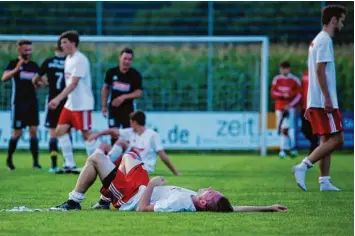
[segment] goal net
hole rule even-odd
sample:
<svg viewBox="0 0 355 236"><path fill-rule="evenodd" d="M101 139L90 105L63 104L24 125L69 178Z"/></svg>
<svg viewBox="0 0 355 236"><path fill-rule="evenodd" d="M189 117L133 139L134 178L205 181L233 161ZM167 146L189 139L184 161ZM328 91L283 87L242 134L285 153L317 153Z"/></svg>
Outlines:
<svg viewBox="0 0 355 236"><path fill-rule="evenodd" d="M148 120L159 119L159 124L149 124L154 128L167 133L162 135L164 144L178 150L184 141L184 124L196 122L192 126L199 126L200 134L191 134L196 131L186 129L194 143L186 145L186 149L219 149L215 144L218 137L224 139L217 141L226 144L221 149L251 149L260 150L262 154L266 155L266 137L268 86L267 78L268 54L268 37L158 37L135 37L91 36L81 36L79 48L90 60L92 72L93 88L95 99L95 110L99 116L101 90L106 70L117 65L120 50L126 47L131 47L134 51L133 67L142 73L143 81L143 94L141 98L136 100L136 107L149 113ZM54 45L59 36L51 36L31 35L27 36L13 35L0 35L2 46L0 50L2 69L12 59L17 57L15 41L25 38L33 41L33 52L32 59L40 65L45 59L54 55ZM0 88L0 113L10 112L11 103L11 83L1 83ZM40 109L45 110L45 97L47 93L47 89L39 89L38 94ZM208 129L212 129L216 139L212 137L206 139ZM107 123L102 117L101 123ZM210 122L216 123L212 128ZM165 124L171 128L164 128ZM6 132L2 131L2 137Z"/></svg>

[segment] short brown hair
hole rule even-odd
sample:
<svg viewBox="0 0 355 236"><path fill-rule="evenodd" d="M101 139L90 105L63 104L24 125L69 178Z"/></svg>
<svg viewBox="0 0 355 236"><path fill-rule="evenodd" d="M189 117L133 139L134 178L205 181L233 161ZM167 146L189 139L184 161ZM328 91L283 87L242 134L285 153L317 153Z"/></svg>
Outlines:
<svg viewBox="0 0 355 236"><path fill-rule="evenodd" d="M216 211L219 212L233 212L233 208L231 204L227 198L226 197L222 197L217 201L216 206Z"/></svg>
<svg viewBox="0 0 355 236"><path fill-rule="evenodd" d="M140 125L143 126L146 124L146 118L145 114L142 110L138 110L136 111L131 113L130 116L130 120L135 121Z"/></svg>
<svg viewBox="0 0 355 236"><path fill-rule="evenodd" d="M291 68L291 66L290 62L286 61L284 61L280 63L279 66L279 67L284 68Z"/></svg>
<svg viewBox="0 0 355 236"><path fill-rule="evenodd" d="M77 31L71 30L72 31L67 31L62 33L59 40L61 41L61 40L65 38L69 40L70 42L74 42L76 47L78 47L80 41L79 40L79 33Z"/></svg>
<svg viewBox="0 0 355 236"><path fill-rule="evenodd" d="M120 55L120 56L124 53L131 54L133 58L134 56L134 54L133 49L129 48L125 48L121 50Z"/></svg>
<svg viewBox="0 0 355 236"><path fill-rule="evenodd" d="M23 40L18 40L16 45L19 47L23 45L32 45L32 41L25 39L21 39Z"/></svg>
<svg viewBox="0 0 355 236"><path fill-rule="evenodd" d="M58 51L63 52L63 49L62 49L60 40L58 40L56 46L55 45L55 50Z"/></svg>
<svg viewBox="0 0 355 236"><path fill-rule="evenodd" d="M325 25L329 24L331 20L331 18L335 16L337 20L341 17L342 14L346 15L347 14L347 10L344 6L338 5L328 5L322 9L322 24Z"/></svg>

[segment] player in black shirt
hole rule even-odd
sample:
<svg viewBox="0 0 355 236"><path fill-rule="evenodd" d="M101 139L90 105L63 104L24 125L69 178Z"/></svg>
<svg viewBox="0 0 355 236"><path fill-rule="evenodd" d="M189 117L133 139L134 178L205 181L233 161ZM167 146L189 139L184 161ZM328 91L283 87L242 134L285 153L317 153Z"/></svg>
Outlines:
<svg viewBox="0 0 355 236"><path fill-rule="evenodd" d="M17 49L19 56L17 59L10 61L2 76L1 81L6 81L12 79L13 84L12 93L12 122L13 133L9 143L7 162L7 167L11 170L15 169L12 159L13 153L15 152L18 140L22 134L22 129L29 125L30 141L30 148L33 158L33 168L41 168L38 161L38 148L37 127L39 123L39 119L38 104L35 89L32 83L33 77L39 72L39 68L37 64L30 60L32 52L32 42L28 40L21 40L17 42Z"/></svg>
<svg viewBox="0 0 355 236"><path fill-rule="evenodd" d="M139 98L142 94L142 78L140 73L135 69L130 67L134 56L133 50L129 48L126 48L121 51L119 59L119 66L109 69L106 73L105 81L102 90L102 114L106 117L108 111L108 123L109 127L125 128L130 127L130 123L129 114L134 111L134 99ZM107 101L110 94L110 100L107 107ZM115 140L111 140L112 144L116 141Z"/></svg>
<svg viewBox="0 0 355 236"><path fill-rule="evenodd" d="M47 59L43 62L40 69L39 74L34 77L32 81L35 87L39 87L41 82L49 86L49 93L47 97L47 104L54 98L64 90L65 86L64 70L65 56L60 45L58 41L55 50L55 56ZM45 125L49 130L50 136L49 145L49 149L52 163L49 172L58 172L59 170L57 166L57 157L58 147L55 129L56 129L60 114L65 104L66 100L65 98L58 106L56 109L51 109L47 110ZM43 77L45 74L47 78Z"/></svg>

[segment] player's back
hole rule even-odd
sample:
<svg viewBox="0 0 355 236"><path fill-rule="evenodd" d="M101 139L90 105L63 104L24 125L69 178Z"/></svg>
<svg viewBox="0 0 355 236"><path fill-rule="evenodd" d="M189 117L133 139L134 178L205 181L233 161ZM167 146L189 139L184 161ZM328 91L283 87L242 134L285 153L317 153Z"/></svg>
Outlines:
<svg viewBox="0 0 355 236"><path fill-rule="evenodd" d="M45 75L46 73L48 79L49 93L49 99L53 99L54 98L63 91L65 87L64 70L65 56L57 55L56 56L49 58L45 61L43 66L45 69ZM41 68L41 73L42 71L42 66Z"/></svg>
<svg viewBox="0 0 355 236"><path fill-rule="evenodd" d="M65 61L65 76L66 86L69 86L72 82L72 77L80 77L77 87L68 95L68 99L65 105L66 108L70 110L77 111L92 110L94 106L94 100L92 91L91 76L90 67L90 63L88 59L84 54L77 50L73 55L67 57Z"/></svg>
<svg viewBox="0 0 355 236"><path fill-rule="evenodd" d="M309 83L308 87L307 100L307 107L324 107L324 97L320 88L317 78L317 63L326 62L326 67L325 71L328 89L331 97L334 108L338 108L338 104L336 90L336 76L335 69L334 56L333 43L331 38L327 32L321 31L314 39L309 47L308 62Z"/></svg>

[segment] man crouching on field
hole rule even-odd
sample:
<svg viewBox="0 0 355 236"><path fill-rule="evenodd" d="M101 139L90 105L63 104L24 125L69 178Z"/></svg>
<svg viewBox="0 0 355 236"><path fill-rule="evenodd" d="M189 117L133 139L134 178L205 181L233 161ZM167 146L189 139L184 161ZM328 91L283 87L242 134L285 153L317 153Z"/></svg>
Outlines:
<svg viewBox="0 0 355 236"><path fill-rule="evenodd" d="M87 159L85 166L80 174L75 187L73 191L69 193L69 199L62 204L52 209L59 210L81 210L80 204L85 198L85 194L95 180L98 175L103 185L100 192L102 193L101 199L113 205L118 210L124 211L161 212L180 212L187 211L191 212L200 211L225 212L246 212L250 211L271 212L287 212L287 207L279 205L265 206L232 206L226 197L212 188L201 189L197 192L175 186L160 186L166 183L164 177L155 177L150 180L147 172L139 155L133 151L126 153L123 157L119 166L117 168L105 155L105 146L101 146L98 150Z"/></svg>

